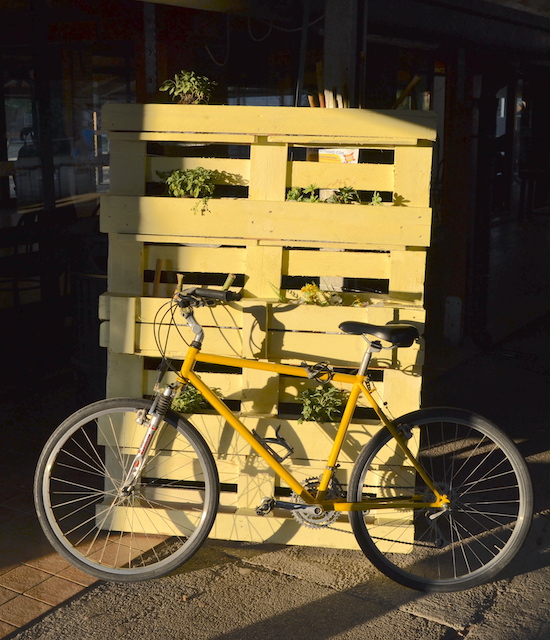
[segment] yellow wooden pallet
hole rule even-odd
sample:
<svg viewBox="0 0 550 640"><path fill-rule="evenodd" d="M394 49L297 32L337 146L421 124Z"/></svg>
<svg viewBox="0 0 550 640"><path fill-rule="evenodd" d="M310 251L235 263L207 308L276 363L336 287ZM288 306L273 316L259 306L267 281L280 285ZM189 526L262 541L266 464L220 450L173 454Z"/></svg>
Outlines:
<svg viewBox="0 0 550 640"><path fill-rule="evenodd" d="M356 367L365 346L359 337L341 335L337 324L348 319L382 324L397 320L415 323L422 332L425 323L424 298L425 259L431 231L429 200L432 144L435 134L433 115L425 112L377 112L361 110L160 105L106 105L103 114L103 128L109 131L111 158L111 191L102 198L101 225L110 242L108 292L101 298L101 343L109 349L108 396L140 396L150 392L159 355L153 335L154 315L172 294L175 273L182 274L186 285L207 282L217 274L235 273L240 279L244 296L240 303L198 312L205 327L205 351L288 362L327 360L340 367ZM347 547L355 545L346 522L337 522L337 531L302 531L293 519L253 516L255 506L279 487L269 468L231 434L221 419L208 413L191 418L211 447L219 467L221 481L236 490L222 493L222 509L213 533L217 538ZM321 473L334 424L299 423L297 418L283 414L309 382L240 369L228 375L209 370L202 374L207 383L236 404L244 420L261 435L280 427L296 452L289 466L304 481ZM377 390L395 416L419 407L423 351L421 344L378 358ZM202 213L197 200L159 197L157 172L200 167L216 170L226 195L210 199ZM342 295L344 306L317 307L294 304L298 292L293 281L315 279L327 291L344 283L368 279L383 291ZM314 184L323 190L351 186L363 193L377 191L386 201L380 206L295 202L285 200L288 189ZM340 481L345 484L357 453L379 427L367 420L354 424L343 452ZM366 162L339 164L306 161L320 148L358 148ZM181 338L174 331L166 340L167 355L177 359L185 352Z"/></svg>

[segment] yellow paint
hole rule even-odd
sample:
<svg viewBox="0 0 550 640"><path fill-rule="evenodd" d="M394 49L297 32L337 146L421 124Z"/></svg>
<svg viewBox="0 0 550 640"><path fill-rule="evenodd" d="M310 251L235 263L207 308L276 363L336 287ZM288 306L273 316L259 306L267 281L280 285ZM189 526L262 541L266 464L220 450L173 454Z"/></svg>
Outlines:
<svg viewBox="0 0 550 640"><path fill-rule="evenodd" d="M288 365L328 359L338 366L356 367L365 346L360 337L339 335L339 322L353 320L383 324L393 321L415 321L422 329L426 251L431 237L430 185L431 143L435 138L434 116L425 112L381 112L364 110L160 105L106 105L102 124L109 132L111 144L111 193L102 199L101 228L110 234L109 292L100 303L101 342L109 346L108 394L113 397L149 394L154 373L143 369L143 356L159 356L153 336L153 318L164 299L151 297L152 285L144 283L142 274L162 260L165 272L183 272L185 284L192 285L196 274L230 272L246 276L242 303L197 311L197 317L205 326L205 350L227 357L266 358L283 363L272 370L262 364L235 374L201 373L204 383L241 402L241 423L262 433L272 433L280 425L296 454L284 464L283 480L275 477L251 442L236 435L225 419L213 414L191 417L216 455L221 480L238 486L237 494L223 493L222 504L237 511L219 515L212 535L220 538L355 548L355 540L347 533L299 528L292 518L258 518L253 515L261 494L279 486L292 486L296 491L307 478L322 475L335 437L341 441L339 478L346 483L356 455L380 425L352 421L343 439L335 426L285 420L278 416L279 402L294 400L298 391L313 383ZM390 294L367 296L372 304L366 308L306 307L275 303L276 291L286 275L325 278L371 278L388 280ZM234 175L233 182L249 187L248 198L212 198L204 215L192 211L197 201L144 196L146 181L157 181L156 172L201 166ZM423 350L421 345L379 354L374 364L385 368L382 382L376 385L383 399L396 415L419 406ZM314 204L284 201L287 188L312 184L328 189L346 185L357 189L393 192L404 207ZM288 149L295 145L323 148L366 148L391 150L394 155L394 164L330 164L288 161ZM250 145L250 159L146 157L147 141ZM187 349L175 331L168 342L168 355L181 358ZM159 295L171 296L172 284L161 285ZM353 378L345 375L333 383L339 386ZM338 528L350 528L345 521L337 523ZM181 319L182 332L192 338ZM403 527L412 535L404 516Z"/></svg>

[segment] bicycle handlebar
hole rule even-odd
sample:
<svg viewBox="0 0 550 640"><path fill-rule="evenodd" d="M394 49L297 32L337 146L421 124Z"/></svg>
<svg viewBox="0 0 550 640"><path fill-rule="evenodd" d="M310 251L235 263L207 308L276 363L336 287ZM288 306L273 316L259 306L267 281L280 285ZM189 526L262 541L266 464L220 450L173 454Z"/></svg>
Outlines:
<svg viewBox="0 0 550 640"><path fill-rule="evenodd" d="M221 290L202 288L192 288L179 292L175 296L177 302L180 307L195 307L207 304L206 300L214 300L224 302L238 301L242 298L242 294L226 290Z"/></svg>
<svg viewBox="0 0 550 640"><path fill-rule="evenodd" d="M201 288L197 288L192 291L191 295L198 297L209 299L219 300L224 302L239 301L242 297L241 293L234 292L225 290L214 290Z"/></svg>

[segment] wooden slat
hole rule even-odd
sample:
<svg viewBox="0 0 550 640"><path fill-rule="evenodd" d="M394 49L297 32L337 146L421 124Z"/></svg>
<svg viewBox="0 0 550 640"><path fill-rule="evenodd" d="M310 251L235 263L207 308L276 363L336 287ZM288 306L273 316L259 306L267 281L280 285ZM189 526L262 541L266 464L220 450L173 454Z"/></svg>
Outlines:
<svg viewBox="0 0 550 640"><path fill-rule="evenodd" d="M223 272L240 274L245 272L246 249L238 248L215 248L203 246L180 246L154 243L156 244L146 244L144 252L144 269L155 269L156 261L160 259L164 261L164 267L166 271L174 271L208 273L219 273L221 268ZM134 241L138 241L137 236Z"/></svg>
<svg viewBox="0 0 550 640"><path fill-rule="evenodd" d="M175 238L182 234L205 239L212 237L240 238L249 240L276 239L282 242L299 238L313 242L327 239L327 228L332 241L368 248L371 243L378 245L386 242L406 246L429 246L430 240L431 213L429 209L361 206L291 202L260 202L249 200L211 199L208 203L208 211L202 215L191 210L198 200L156 197L138 198L119 196L104 196L102 200L101 230L108 233L153 234L171 235Z"/></svg>
<svg viewBox="0 0 550 640"><path fill-rule="evenodd" d="M141 141L113 140L110 144L110 194L129 195L141 196L145 195L146 164L146 143Z"/></svg>
<svg viewBox="0 0 550 640"><path fill-rule="evenodd" d="M195 169L200 167L217 172L213 180L215 184L226 184L246 186L249 184L250 166L250 161L241 159L201 157L151 157L147 158L146 175L147 181L159 183L160 179L156 172L169 172L175 170L180 170Z"/></svg>
<svg viewBox="0 0 550 640"><path fill-rule="evenodd" d="M300 276L339 276L351 278L378 278L382 279L390 277L390 253L377 253L333 251L297 251L285 250L283 267L285 275Z"/></svg>
<svg viewBox="0 0 550 640"><path fill-rule="evenodd" d="M269 144L261 137L258 143L251 147L250 168L250 181L249 198L261 201L284 201L286 197L288 145L284 144Z"/></svg>
<svg viewBox="0 0 550 640"><path fill-rule="evenodd" d="M150 132L190 132L209 135L218 133L249 134L260 136L316 136L333 144L345 144L349 138L386 140L389 145L395 139L436 140L435 115L429 112L417 111L379 111L356 109L315 109L241 106L189 105L134 104L108 104L103 108L102 121L103 128L110 131Z"/></svg>
<svg viewBox="0 0 550 640"><path fill-rule="evenodd" d="M318 188L335 189L345 186L353 187L358 190L394 191L394 165L374 164L341 164L306 162L292 162L291 167L291 173L290 186L306 187L314 183Z"/></svg>

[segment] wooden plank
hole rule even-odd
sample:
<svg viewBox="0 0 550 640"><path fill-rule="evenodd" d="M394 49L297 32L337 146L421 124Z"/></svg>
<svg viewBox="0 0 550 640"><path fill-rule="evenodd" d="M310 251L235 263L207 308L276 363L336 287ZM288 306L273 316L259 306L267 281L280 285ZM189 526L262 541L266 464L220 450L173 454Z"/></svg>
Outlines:
<svg viewBox="0 0 550 640"><path fill-rule="evenodd" d="M416 410L420 407L421 395L422 378L414 368L407 370L386 370L384 377L384 399L387 403L392 415L396 418L409 412Z"/></svg>
<svg viewBox="0 0 550 640"><path fill-rule="evenodd" d="M144 395L143 370L143 358L135 355L122 354L109 351L108 356L107 381L107 397L111 398L116 397L133 397L140 398ZM152 386L147 386L147 392L151 392Z"/></svg>
<svg viewBox="0 0 550 640"><path fill-rule="evenodd" d="M217 248L202 246L192 246L160 244L146 244L144 252L144 269L154 269L157 259L163 259L166 271L196 272L203 273L217 273L222 267L224 272L239 274L245 273L245 263L246 251L242 248Z"/></svg>
<svg viewBox="0 0 550 640"><path fill-rule="evenodd" d="M109 235L108 276L108 291L115 293L121 293L140 296L143 292L143 247L142 243L136 243L132 237L122 234L114 233Z"/></svg>
<svg viewBox="0 0 550 640"><path fill-rule="evenodd" d="M338 164L314 162L291 162L291 171L290 186L306 187L313 184L320 188L337 189L346 186L361 190L394 191L394 169L392 164Z"/></svg>
<svg viewBox="0 0 550 640"><path fill-rule="evenodd" d="M108 136L110 140L158 142L210 143L231 144L249 144L254 143L257 139L255 135L237 134L226 133L216 134L207 133L177 132L167 131L157 132L141 131L133 132L125 131L119 132L110 130Z"/></svg>
<svg viewBox="0 0 550 640"><path fill-rule="evenodd" d="M297 251L287 250L284 255L283 270L284 275L301 276L339 276L351 278L378 278L382 279L390 277L390 253L342 251Z"/></svg>
<svg viewBox="0 0 550 640"><path fill-rule="evenodd" d="M185 227L185 235L201 238L215 237L223 238L295 240L299 238L313 242L326 240L327 236L334 242L346 242L366 248L371 244L399 243L403 246L429 246L431 231L431 213L429 209L377 206L379 207L291 202L259 202L251 200L210 199L207 212L202 215L191 210L198 200L155 197L139 198L119 196L102 196L101 230L109 233L151 234L172 235L175 239Z"/></svg>
<svg viewBox="0 0 550 640"><path fill-rule="evenodd" d="M411 302L418 304L422 304L424 297L424 285L426 274L426 250L413 250L407 251L391 251L391 266L389 282L389 291L392 296Z"/></svg>
<svg viewBox="0 0 550 640"><path fill-rule="evenodd" d="M268 298L274 296L274 291L280 287L280 281L282 269L283 253L283 249L279 246L261 247L257 245L249 245L246 249L246 256L244 268L245 277L245 286L243 290L243 295L247 297L260 298Z"/></svg>
<svg viewBox="0 0 550 640"><path fill-rule="evenodd" d="M140 196L145 195L145 190L146 172L145 167L146 155L146 143L139 141L113 140L110 144L110 193L114 195L129 195Z"/></svg>
<svg viewBox="0 0 550 640"><path fill-rule="evenodd" d="M286 197L287 174L288 168L288 145L280 143L267 144L264 138L260 138L257 144L251 146L250 167L250 179L249 198L261 201L284 201Z"/></svg>
<svg viewBox="0 0 550 640"><path fill-rule="evenodd" d="M152 182L161 182L157 172L169 172L175 170L181 170L194 169L201 167L217 172L213 177L214 184L227 184L244 186L248 186L249 182L250 168L250 161L241 159L201 157L171 157L160 156L156 157L148 157L146 165L146 180ZM122 195L124 193L119 190L118 193Z"/></svg>
<svg viewBox="0 0 550 640"><path fill-rule="evenodd" d="M432 161L432 146L396 148L394 154L394 194L402 198L406 207L426 207L430 205L430 188Z"/></svg>
<svg viewBox="0 0 550 640"><path fill-rule="evenodd" d="M322 334L313 334L277 331L268 333L268 358L287 362L314 361L327 360L336 366L351 367L359 365L365 349L365 343L360 336L353 336ZM399 365L401 369L420 364L420 357L418 344L409 348L383 351L373 359L373 366L380 367L393 367Z"/></svg>
<svg viewBox="0 0 550 640"><path fill-rule="evenodd" d="M268 141L277 143L284 142L295 145L311 147L328 148L343 147L347 148L351 147L372 148L395 148L399 146L416 146L418 143L418 139L409 137L378 137L374 135L356 136L340 136L337 138L319 135L281 135L266 136Z"/></svg>
<svg viewBox="0 0 550 640"><path fill-rule="evenodd" d="M304 422L300 424L297 420L291 420L275 416L270 417L239 415L242 422L250 430L254 430L262 437L274 437L278 428L282 437L294 448L294 454L283 464L293 474L306 474L305 477L311 477L313 470L322 471L327 460L336 432L337 425L329 423ZM251 451L250 445L242 438L217 414L195 414L187 417L190 421L204 437L216 460L235 461L241 471L257 455ZM381 428L380 422L354 421L350 426L339 460L342 470L350 470L361 450ZM119 433L119 445L126 449L137 449L142 442L131 424L132 428ZM170 447L179 451L177 440ZM347 481L347 475L343 474L341 482ZM314 469L306 470L313 465ZM339 467L338 478L341 472Z"/></svg>
<svg viewBox="0 0 550 640"><path fill-rule="evenodd" d="M110 300L109 345L110 350L115 353L119 353L134 354L136 350L138 339L136 335L136 328L140 326L135 323L138 298L132 297L124 297L112 296Z"/></svg>
<svg viewBox="0 0 550 640"><path fill-rule="evenodd" d="M139 132L175 132L251 134L261 136L287 135L308 136L317 136L328 143L345 144L346 138L385 139L391 144L392 138L403 138L436 140L435 114L423 111L379 111L359 109L315 109L267 107L202 105L188 105L152 104L108 104L103 107L102 125L105 130Z"/></svg>

